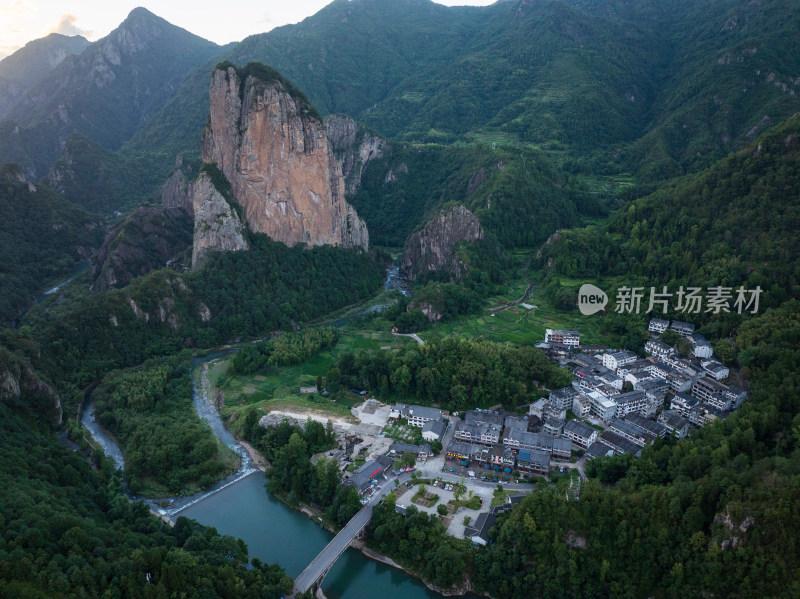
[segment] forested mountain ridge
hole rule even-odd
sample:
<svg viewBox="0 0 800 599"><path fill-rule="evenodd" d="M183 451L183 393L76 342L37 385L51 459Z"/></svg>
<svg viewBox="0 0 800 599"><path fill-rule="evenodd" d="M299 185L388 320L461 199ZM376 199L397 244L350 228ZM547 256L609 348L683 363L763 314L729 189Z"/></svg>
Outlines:
<svg viewBox="0 0 800 599"><path fill-rule="evenodd" d="M185 77L196 66L219 52L219 46L171 24L142 8L133 10L121 25L104 38L90 45L81 54L68 57L45 78L28 90L11 111L2 126L4 133L0 139L0 161L16 161L31 175L41 177L59 154L61 144L75 131L106 148L116 150L154 113L169 99Z"/></svg>
<svg viewBox="0 0 800 599"><path fill-rule="evenodd" d="M28 90L60 64L67 56L81 53L90 43L81 36L69 36L53 33L45 37L30 42L12 54L0 60L0 120L4 119Z"/></svg>
<svg viewBox="0 0 800 599"><path fill-rule="evenodd" d="M227 51L224 57L240 66L254 60L271 65L301 88L322 113L346 112L389 138L418 142L452 143L457 140L485 140L514 144L565 143L571 169L631 169L645 180L659 180L706 166L746 142L768 125L779 122L800 108L796 37L800 16L795 4L786 0L772 0L756 5L739 0L642 4L623 0L504 2L485 7L444 7L425 0L373 1L334 2L300 23L250 37ZM170 131L164 123L204 111L195 99L207 80L193 74L160 114L135 135L127 150L136 153L149 146L196 152L197 143L181 130Z"/></svg>
<svg viewBox="0 0 800 599"><path fill-rule="evenodd" d="M34 297L44 291L44 287L71 273L79 261L87 260L102 241L105 224L96 216L65 200L47 186L28 182L17 165L3 165L0 169L0 277L0 323L7 325L14 323L31 304Z"/></svg>
<svg viewBox="0 0 800 599"><path fill-rule="evenodd" d="M764 290L763 305L776 306L790 297L800 298L800 272L796 258L800 251L800 161L800 117L799 113L743 149L702 172L681 178L648 196L634 200L603 225L561 232L540 249L541 263L555 273L572 277L623 276L656 284L699 284L754 287L759 286Z"/></svg>

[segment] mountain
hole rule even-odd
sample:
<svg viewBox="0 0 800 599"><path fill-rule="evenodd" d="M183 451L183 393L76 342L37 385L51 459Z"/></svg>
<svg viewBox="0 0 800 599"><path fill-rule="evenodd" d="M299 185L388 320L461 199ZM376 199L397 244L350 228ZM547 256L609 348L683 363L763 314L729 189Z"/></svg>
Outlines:
<svg viewBox="0 0 800 599"><path fill-rule="evenodd" d="M29 89L35 85L60 64L70 55L79 54L91 43L81 36L65 36L57 33L53 33L45 37L32 41L20 49L0 61L0 120L4 119Z"/></svg>
<svg viewBox="0 0 800 599"><path fill-rule="evenodd" d="M540 252L541 263L555 273L570 277L627 277L627 285L638 279L650 285L665 284L676 290L679 285L721 285L754 289L759 286L764 290L761 306L777 306L788 298L800 296L800 266L795 258L800 252L800 204L800 117L799 113L744 148L701 172L685 176L649 195L635 200L601 226L560 232L552 237Z"/></svg>
<svg viewBox="0 0 800 599"><path fill-rule="evenodd" d="M92 260L93 292L127 285L132 278L145 274L156 268L162 267L182 251L187 250L191 242L192 220L183 209L151 205L142 205L135 209L110 231L97 254Z"/></svg>
<svg viewBox="0 0 800 599"><path fill-rule="evenodd" d="M6 133L0 140L0 161L18 160L29 175L41 177L60 153L63 145L72 133L79 132L90 140L108 149L117 150L152 115L169 99L189 72L219 51L219 46L172 25L141 7L133 10L121 25L104 38L92 44L79 55L68 57L46 77L30 88L10 112L2 128Z"/></svg>
<svg viewBox="0 0 800 599"><path fill-rule="evenodd" d="M347 113L383 136L413 142L474 141L545 149L575 172L632 171L644 180L659 180L706 166L745 143L767 125L778 123L800 109L796 31L800 26L800 15L796 4L788 0L766 0L757 4L741 0L720 0L700 4L686 0L669 3L637 3L630 0L516 0L483 7L445 7L426 0L337 0L303 22L247 38L223 56L239 66L255 60L272 66L297 85L323 114ZM133 137L126 150L137 154L148 148L164 152L168 161L178 152L198 152L197 138L183 127L168 127L168 123L192 124L199 133L206 106L197 100L206 80L195 73L187 78L176 96Z"/></svg>
<svg viewBox="0 0 800 599"><path fill-rule="evenodd" d="M345 198L345 183L341 165L334 154L321 118L302 93L276 71L258 63L251 63L239 70L230 63L219 64L212 76L208 124L203 135L203 160L210 167L202 171L194 196L195 231L193 265L210 249L247 249L242 234L242 225L291 246L298 244L369 248L367 228Z"/></svg>
<svg viewBox="0 0 800 599"><path fill-rule="evenodd" d="M33 298L51 284L73 271L77 263L88 259L94 249L99 246L103 236L102 222L82 208L64 200L48 187L27 181L17 165L4 165L0 171L0 288L0 322L7 325L16 321L33 302Z"/></svg>

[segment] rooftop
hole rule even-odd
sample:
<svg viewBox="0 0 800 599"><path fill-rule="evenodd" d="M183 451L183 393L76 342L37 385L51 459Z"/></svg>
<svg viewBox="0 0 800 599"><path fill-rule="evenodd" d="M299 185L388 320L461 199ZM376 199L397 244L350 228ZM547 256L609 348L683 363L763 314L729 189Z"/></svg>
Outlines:
<svg viewBox="0 0 800 599"><path fill-rule="evenodd" d="M589 436L596 430L591 427L583 422L576 420L570 420L566 422L564 429L565 433L570 432L585 438L591 437Z"/></svg>

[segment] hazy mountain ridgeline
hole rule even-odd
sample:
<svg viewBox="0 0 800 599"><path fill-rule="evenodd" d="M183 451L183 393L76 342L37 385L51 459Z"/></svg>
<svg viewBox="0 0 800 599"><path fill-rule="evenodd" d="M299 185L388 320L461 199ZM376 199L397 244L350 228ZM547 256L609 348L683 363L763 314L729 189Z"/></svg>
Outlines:
<svg viewBox="0 0 800 599"><path fill-rule="evenodd" d="M69 36L53 33L43 38L31 41L22 48L0 61L0 120L4 119L29 89L35 85L70 55L81 53L90 43L81 36Z"/></svg>
<svg viewBox="0 0 800 599"><path fill-rule="evenodd" d="M72 133L78 132L107 149L116 150L152 115L172 96L188 73L198 65L220 51L220 47L171 24L142 8L132 11L121 25L104 38L88 46L82 53L69 56L25 93L8 113L0 141L0 162L17 161L30 176L41 177L60 153L63 145Z"/></svg>
<svg viewBox="0 0 800 599"><path fill-rule="evenodd" d="M58 65L48 78L30 89L0 126L0 161L18 161L28 173L42 177L75 130L107 150L123 146L123 160L112 159L84 144L70 144L61 160L74 164L75 197L85 185L88 204L124 209L157 193L178 154L197 157L208 110L209 73L222 58L241 66L255 60L271 66L302 90L321 114L344 113L358 119L385 138L416 143L490 142L505 147L545 150L561 167L583 174L633 172L639 182L659 180L704 167L800 109L797 42L798 8L786 0L769 0L756 5L740 0L708 2L639 3L623 0L513 1L482 7L446 7L424 0L377 1L336 1L297 25L284 26L222 49L141 10L134 10L118 30ZM111 165L100 174L110 193L98 198L94 162Z"/></svg>

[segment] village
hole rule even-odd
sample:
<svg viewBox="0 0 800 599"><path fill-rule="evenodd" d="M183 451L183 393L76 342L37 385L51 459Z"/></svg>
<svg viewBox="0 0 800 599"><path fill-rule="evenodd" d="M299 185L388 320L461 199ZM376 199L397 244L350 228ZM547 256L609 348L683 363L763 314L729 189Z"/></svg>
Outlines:
<svg viewBox="0 0 800 599"><path fill-rule="evenodd" d="M653 318L649 323L645 357L601 346L581 345L579 331L547 329L544 341L536 345L553 360L573 373L572 385L547 391L547 395L527 407L527 413L510 413L499 407L450 413L431 406L401 404L387 405L369 398L351 410L359 424L337 424L340 447L324 455L338 460L344 473L343 485L353 485L366 502L386 485L394 485L398 511L403 513L410 507L440 516L450 534L483 545L489 541L488 532L499 514L511 508L538 484L548 484L549 479L561 477L569 479L569 495L578 496L587 460L624 453L639 457L643 448L659 439L683 438L696 429L726 417L746 400L748 393L737 384L729 369L713 357L712 345L688 323ZM412 478L400 485L398 477L412 471Z"/></svg>

